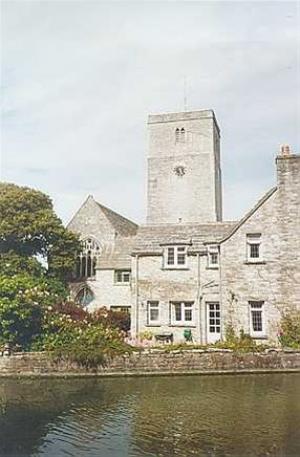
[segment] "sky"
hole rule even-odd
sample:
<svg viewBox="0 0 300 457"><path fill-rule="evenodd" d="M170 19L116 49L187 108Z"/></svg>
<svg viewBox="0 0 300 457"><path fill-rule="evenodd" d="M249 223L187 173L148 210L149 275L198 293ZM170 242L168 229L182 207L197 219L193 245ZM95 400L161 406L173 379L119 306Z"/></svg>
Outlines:
<svg viewBox="0 0 300 457"><path fill-rule="evenodd" d="M214 109L221 131L221 148L223 183L224 220L239 219L271 187L276 184L275 157L281 144L288 143L294 152L300 152L300 2L258 1L192 1L120 1L7 1L1 0L1 180L37 188L50 195L59 216L66 224L90 193L101 203L139 223L144 223L146 214L147 115L153 113L184 111L184 81L186 77L187 110Z"/></svg>

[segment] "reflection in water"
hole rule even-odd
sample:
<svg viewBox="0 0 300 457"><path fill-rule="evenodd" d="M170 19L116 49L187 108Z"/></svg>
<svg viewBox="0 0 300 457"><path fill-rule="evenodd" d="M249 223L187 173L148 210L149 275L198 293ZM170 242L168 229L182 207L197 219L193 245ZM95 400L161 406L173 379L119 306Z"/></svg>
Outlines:
<svg viewBox="0 0 300 457"><path fill-rule="evenodd" d="M101 379L4 380L0 380L0 457L58 457L62 456L83 457L148 457L195 456L228 457L257 456L300 457L300 374L285 374L222 376L209 376Z"/></svg>

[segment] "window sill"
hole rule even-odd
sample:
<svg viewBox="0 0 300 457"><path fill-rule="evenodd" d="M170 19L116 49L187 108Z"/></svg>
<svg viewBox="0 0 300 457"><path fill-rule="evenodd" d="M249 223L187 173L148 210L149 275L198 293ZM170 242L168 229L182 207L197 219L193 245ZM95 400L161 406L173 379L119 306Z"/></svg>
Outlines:
<svg viewBox="0 0 300 457"><path fill-rule="evenodd" d="M129 281L128 283L124 282L126 283L119 282L115 282L114 285L115 286L130 286L130 285Z"/></svg>
<svg viewBox="0 0 300 457"><path fill-rule="evenodd" d="M264 340L268 339L268 336L266 335L258 335L250 334L251 338L257 340Z"/></svg>
<svg viewBox="0 0 300 457"><path fill-rule="evenodd" d="M196 328L196 325L193 323L181 323L175 324L174 323L167 325L170 327L178 327L183 328L185 327Z"/></svg>
<svg viewBox="0 0 300 457"><path fill-rule="evenodd" d="M249 260L247 261L245 261L244 264L247 265L258 265L262 264L262 265L266 264L266 261L260 260L255 261Z"/></svg>
<svg viewBox="0 0 300 457"><path fill-rule="evenodd" d="M215 266L207 266L206 269L211 270L218 270L219 269L219 265Z"/></svg>
<svg viewBox="0 0 300 457"><path fill-rule="evenodd" d="M169 270L167 271L172 270L170 271L175 270L189 270L189 268L185 266L181 267L171 266L173 267L162 267L161 270Z"/></svg>
<svg viewBox="0 0 300 457"><path fill-rule="evenodd" d="M154 324L149 323L144 326L149 327L157 327L155 328L160 327L164 324L156 324L158 323Z"/></svg>

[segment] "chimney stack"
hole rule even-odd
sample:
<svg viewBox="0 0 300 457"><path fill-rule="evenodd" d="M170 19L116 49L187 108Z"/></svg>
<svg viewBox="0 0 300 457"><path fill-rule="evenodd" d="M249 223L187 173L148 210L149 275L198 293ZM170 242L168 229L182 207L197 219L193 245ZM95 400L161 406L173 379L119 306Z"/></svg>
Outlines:
<svg viewBox="0 0 300 457"><path fill-rule="evenodd" d="M291 155L291 150L289 145L285 144L280 146L280 151L279 155L282 156L287 156Z"/></svg>

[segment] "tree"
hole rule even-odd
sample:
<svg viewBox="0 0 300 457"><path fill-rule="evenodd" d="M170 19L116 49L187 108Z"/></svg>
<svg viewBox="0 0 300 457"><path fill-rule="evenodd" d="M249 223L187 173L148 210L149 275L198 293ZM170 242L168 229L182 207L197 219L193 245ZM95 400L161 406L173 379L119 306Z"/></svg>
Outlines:
<svg viewBox="0 0 300 457"><path fill-rule="evenodd" d="M0 186L0 273L12 275L24 270L32 274L45 274L66 280L74 270L76 253L81 249L78 237L64 227L61 221L54 212L51 199L40 191L3 182ZM39 258L47 265L46 269L37 263Z"/></svg>
<svg viewBox="0 0 300 457"><path fill-rule="evenodd" d="M25 349L29 347L32 343L41 333L43 321L43 317L45 310L55 302L66 298L66 290L63 283L52 278L38 278L25 273L12 276L0 276L0 345L6 342L10 342L14 345L20 345Z"/></svg>

